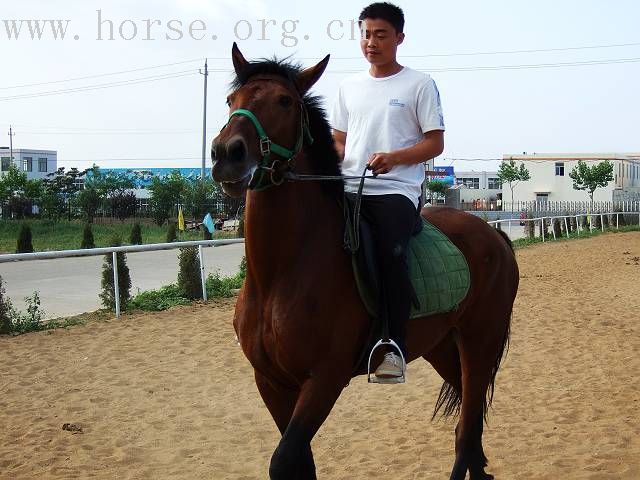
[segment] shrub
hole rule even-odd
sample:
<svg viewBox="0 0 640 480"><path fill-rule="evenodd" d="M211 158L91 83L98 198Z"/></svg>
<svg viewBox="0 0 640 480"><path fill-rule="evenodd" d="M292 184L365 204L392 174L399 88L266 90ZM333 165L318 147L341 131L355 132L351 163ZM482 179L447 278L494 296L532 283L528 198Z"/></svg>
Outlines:
<svg viewBox="0 0 640 480"><path fill-rule="evenodd" d="M30 296L25 297L24 299L27 305L27 313L15 312L12 328L13 332L22 333L44 330L50 327L47 322L43 322L45 313L41 308L39 293L36 291Z"/></svg>
<svg viewBox="0 0 640 480"><path fill-rule="evenodd" d="M94 236L93 236L91 224L87 223L84 228L83 234L83 238L81 244L81 249L88 249L95 248Z"/></svg>
<svg viewBox="0 0 640 480"><path fill-rule="evenodd" d="M137 199L134 193L130 191L121 191L112 195L109 201L113 215L123 222L125 219L134 215L137 207Z"/></svg>
<svg viewBox="0 0 640 480"><path fill-rule="evenodd" d="M553 231L555 235L556 238L561 238L562 236L562 229L560 219L556 218L553 221Z"/></svg>
<svg viewBox="0 0 640 480"><path fill-rule="evenodd" d="M10 299L6 296L6 292L3 279L0 275L0 334L7 334L11 333L12 329L12 318L14 314L14 310Z"/></svg>
<svg viewBox="0 0 640 480"><path fill-rule="evenodd" d="M626 226L627 224L626 219L624 214L619 214L618 217L618 226L621 227Z"/></svg>
<svg viewBox="0 0 640 480"><path fill-rule="evenodd" d="M139 293L128 303L127 308L132 309L138 309L148 311L161 311L177 305L185 305L190 303L190 300L184 297L180 288L177 285L173 284L161 288L157 290L145 291Z"/></svg>
<svg viewBox="0 0 640 480"><path fill-rule="evenodd" d="M592 215L592 220L594 225L594 229L601 229L602 226L601 217L599 213L596 213Z"/></svg>
<svg viewBox="0 0 640 480"><path fill-rule="evenodd" d="M206 280L206 286L208 298L219 297L230 297L234 295L234 290L241 288L243 281L243 279L238 275L231 277L222 277L218 271L214 274L210 274Z"/></svg>
<svg viewBox="0 0 640 480"><path fill-rule="evenodd" d="M167 232L166 241L168 243L173 242L177 240L177 232L176 225L174 222L170 222L169 225Z"/></svg>
<svg viewBox="0 0 640 480"><path fill-rule="evenodd" d="M186 298L191 299L202 299L202 289L200 273L200 263L198 255L198 249L195 247L180 248L179 262L178 286Z"/></svg>
<svg viewBox="0 0 640 480"><path fill-rule="evenodd" d="M104 306L111 310L115 310L115 303L113 265L113 255L110 253L105 256L103 265L100 297ZM126 261L126 254L122 252L116 253L118 266L117 276L118 274L119 296L121 308L125 308L130 298L131 280L129 270ZM111 240L110 246L121 246L121 240L116 237Z"/></svg>
<svg viewBox="0 0 640 480"><path fill-rule="evenodd" d="M31 253L34 251L32 243L32 235L30 227L26 224L22 224L17 241L17 246L16 253Z"/></svg>
<svg viewBox="0 0 640 480"><path fill-rule="evenodd" d="M135 245L140 245L143 243L142 238L141 227L140 225L137 221L133 226L131 231L130 238L130 244Z"/></svg>
<svg viewBox="0 0 640 480"><path fill-rule="evenodd" d="M239 267L240 269L239 274L240 278L244 280L246 278L247 268L247 263L246 256L243 256Z"/></svg>
<svg viewBox="0 0 640 480"><path fill-rule="evenodd" d="M244 211L239 220L238 226L238 230L237 232L238 238L244 238L244 228L245 226Z"/></svg>
<svg viewBox="0 0 640 480"><path fill-rule="evenodd" d="M535 238L535 222L533 221L529 221L525 222L525 232L527 239L531 239ZM531 219L533 218L532 213L528 212L526 217L527 219Z"/></svg>

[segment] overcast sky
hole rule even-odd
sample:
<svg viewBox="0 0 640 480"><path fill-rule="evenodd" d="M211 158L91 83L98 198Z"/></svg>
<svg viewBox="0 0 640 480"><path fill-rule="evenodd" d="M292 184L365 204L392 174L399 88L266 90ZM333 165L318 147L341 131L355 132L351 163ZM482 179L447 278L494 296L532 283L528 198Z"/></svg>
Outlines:
<svg viewBox="0 0 640 480"><path fill-rule="evenodd" d="M95 162L104 167L200 167L203 77L197 71L209 57L208 143L225 122L228 112L224 102L231 77L230 49L235 39L247 58L290 56L310 66L329 53L333 57L314 91L326 97L326 105L333 101L339 82L350 72L367 68L350 25L366 3L326 0L319 2L286 2L271 0L148 0L140 1L50 0L3 1L0 19L0 145L9 145L8 125L15 126L14 147L58 150L59 165L85 167ZM640 3L636 0L487 0L451 1L397 1L406 14L406 40L399 50L399 63L431 73L440 88L447 128L444 153L435 164L454 165L457 170L497 169L497 161L462 161L457 159L496 159L507 153L538 152L640 152L640 32ZM54 40L50 23L45 24L41 39L32 39L28 24L23 21L17 41L12 21L55 19L66 28L65 40Z"/></svg>

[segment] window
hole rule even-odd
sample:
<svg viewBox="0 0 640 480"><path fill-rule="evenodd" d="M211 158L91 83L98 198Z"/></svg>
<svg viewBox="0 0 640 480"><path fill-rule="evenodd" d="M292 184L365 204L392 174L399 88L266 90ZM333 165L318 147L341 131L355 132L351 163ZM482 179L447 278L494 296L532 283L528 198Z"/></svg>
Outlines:
<svg viewBox="0 0 640 480"><path fill-rule="evenodd" d="M458 185L463 185L470 189L479 189L479 178L459 178L455 180Z"/></svg>
<svg viewBox="0 0 640 480"><path fill-rule="evenodd" d="M565 167L564 162L556 162L555 165L555 175L558 176L564 176L565 171Z"/></svg>
<svg viewBox="0 0 640 480"><path fill-rule="evenodd" d="M488 189L498 190L502 188L502 186L499 178L492 177L488 177Z"/></svg>
<svg viewBox="0 0 640 480"><path fill-rule="evenodd" d="M23 162L23 171L28 172L32 172L33 170L33 161L32 157L24 157Z"/></svg>
<svg viewBox="0 0 640 480"><path fill-rule="evenodd" d="M45 158L39 158L38 161L38 171L41 172L47 172L47 159Z"/></svg>
<svg viewBox="0 0 640 480"><path fill-rule="evenodd" d="M1 171L8 171L10 167L10 157L2 157L1 160Z"/></svg>

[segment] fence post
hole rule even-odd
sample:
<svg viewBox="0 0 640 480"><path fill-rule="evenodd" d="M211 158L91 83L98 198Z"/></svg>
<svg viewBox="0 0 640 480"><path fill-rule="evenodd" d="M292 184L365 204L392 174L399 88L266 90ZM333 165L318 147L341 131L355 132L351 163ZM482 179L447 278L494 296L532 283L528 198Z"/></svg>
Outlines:
<svg viewBox="0 0 640 480"><path fill-rule="evenodd" d="M112 263L114 279L114 290L115 298L116 318L120 317L120 302L119 293L118 270L118 265L117 254L114 250L112 253Z"/></svg>
<svg viewBox="0 0 640 480"><path fill-rule="evenodd" d="M544 243L545 239L545 235L544 222L544 217L541 217L541 232L542 240Z"/></svg>
<svg viewBox="0 0 640 480"><path fill-rule="evenodd" d="M619 213L616 212L616 229L619 229Z"/></svg>
<svg viewBox="0 0 640 480"><path fill-rule="evenodd" d="M601 231L604 232L604 228L603 215L604 214L600 213L601 223Z"/></svg>
<svg viewBox="0 0 640 480"><path fill-rule="evenodd" d="M557 240L555 230L555 226L554 219L550 218L550 224L554 240Z"/></svg>
<svg viewBox="0 0 640 480"><path fill-rule="evenodd" d="M566 215L564 218L565 227L565 231L567 235L567 238L570 238L568 223Z"/></svg>
<svg viewBox="0 0 640 480"><path fill-rule="evenodd" d="M207 301L207 293L206 288L205 271L204 264L203 249L202 245L198 245L201 280L202 293L204 302L205 301Z"/></svg>

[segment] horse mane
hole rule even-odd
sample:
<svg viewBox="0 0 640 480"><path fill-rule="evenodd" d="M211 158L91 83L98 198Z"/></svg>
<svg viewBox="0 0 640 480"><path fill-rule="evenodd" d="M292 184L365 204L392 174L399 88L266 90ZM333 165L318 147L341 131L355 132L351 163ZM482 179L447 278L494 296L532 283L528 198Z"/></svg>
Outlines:
<svg viewBox="0 0 640 480"><path fill-rule="evenodd" d="M314 140L312 145L306 145L313 171L300 173L311 173L319 175L326 175L337 176L341 175L340 163L325 110L322 105L323 97L307 93L301 97L308 116L310 133ZM278 59L274 57L273 59L265 59L249 62L245 69L233 79L230 86L235 91L249 82L251 78L260 75L271 75L281 77L292 84L297 88L297 77L304 70L300 63L290 61L288 58ZM344 190L344 181L321 181L323 189L341 196Z"/></svg>

